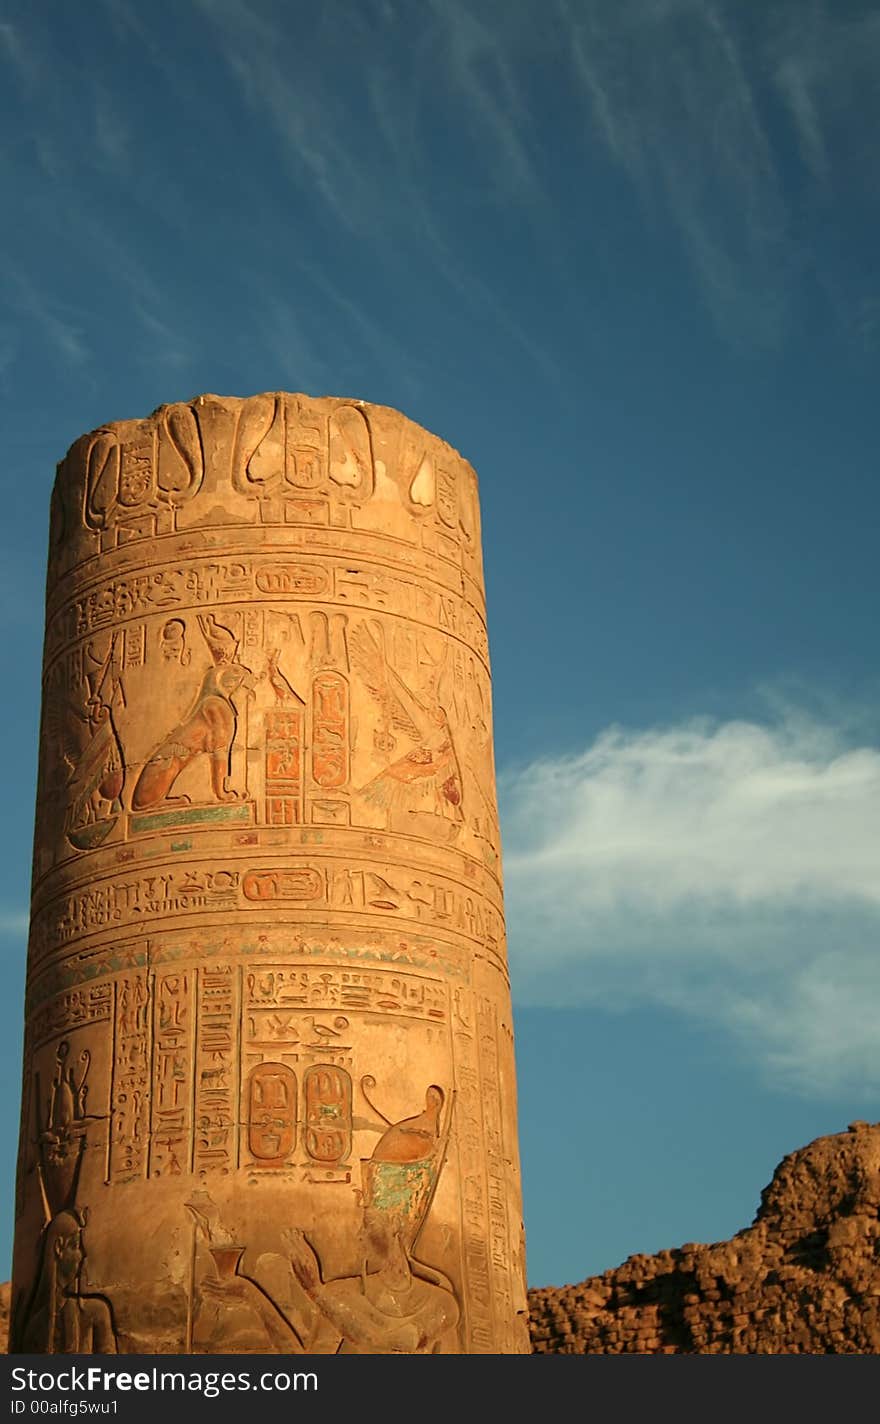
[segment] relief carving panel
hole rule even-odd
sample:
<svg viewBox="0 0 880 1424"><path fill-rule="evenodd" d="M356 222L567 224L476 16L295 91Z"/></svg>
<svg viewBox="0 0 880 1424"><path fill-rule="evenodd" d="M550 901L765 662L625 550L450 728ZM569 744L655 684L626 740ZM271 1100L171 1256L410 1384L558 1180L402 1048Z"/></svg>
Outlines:
<svg viewBox="0 0 880 1424"><path fill-rule="evenodd" d="M14 1275L13 1339L34 1352L519 1352L527 1349L516 1138L491 710L476 476L447 444L385 407L275 392L240 400L207 395L84 435L59 467L52 508Z"/></svg>

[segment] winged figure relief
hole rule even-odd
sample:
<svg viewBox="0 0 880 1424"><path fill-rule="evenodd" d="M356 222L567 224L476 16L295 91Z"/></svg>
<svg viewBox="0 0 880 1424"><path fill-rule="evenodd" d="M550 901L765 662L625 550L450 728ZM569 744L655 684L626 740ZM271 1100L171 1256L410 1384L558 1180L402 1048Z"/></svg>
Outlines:
<svg viewBox="0 0 880 1424"><path fill-rule="evenodd" d="M429 812L460 824L463 820L461 774L447 714L435 696L413 693L387 660L381 624L361 622L351 632L350 649L352 660L373 698L378 702L382 715L374 740L377 749L392 753L398 745L397 731L411 746L359 789L361 794L388 813L389 823L395 812Z"/></svg>

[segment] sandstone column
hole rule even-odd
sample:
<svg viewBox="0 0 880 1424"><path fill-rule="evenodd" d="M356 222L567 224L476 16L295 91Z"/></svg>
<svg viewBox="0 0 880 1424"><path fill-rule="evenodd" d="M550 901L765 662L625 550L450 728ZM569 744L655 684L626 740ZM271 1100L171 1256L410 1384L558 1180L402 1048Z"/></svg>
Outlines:
<svg viewBox="0 0 880 1424"><path fill-rule="evenodd" d="M12 1349L27 1352L526 1352L528 1348L509 988L506 968L476 475L455 450L393 410L350 401L267 393L246 400L205 396L101 429L77 441L60 467L53 496L14 1263Z"/></svg>

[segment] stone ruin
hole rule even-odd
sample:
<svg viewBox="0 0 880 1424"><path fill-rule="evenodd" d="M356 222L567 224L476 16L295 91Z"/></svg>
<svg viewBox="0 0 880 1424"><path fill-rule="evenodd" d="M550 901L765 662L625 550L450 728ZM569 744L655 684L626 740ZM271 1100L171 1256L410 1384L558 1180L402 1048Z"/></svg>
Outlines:
<svg viewBox="0 0 880 1424"><path fill-rule="evenodd" d="M12 1349L26 1353L527 1353L528 1347L511 1008L505 944L478 494L475 472L453 448L393 410L357 401L274 392L243 399L206 395L83 435L59 466L52 501L11 1313Z"/></svg>
<svg viewBox="0 0 880 1424"><path fill-rule="evenodd" d="M762 1195L755 1222L728 1241L711 1245L689 1244L653 1255L635 1255L615 1269L573 1285L529 1290L531 1344L534 1353L599 1354L880 1354L880 1123L854 1122L845 1133L823 1137L784 1158Z"/></svg>

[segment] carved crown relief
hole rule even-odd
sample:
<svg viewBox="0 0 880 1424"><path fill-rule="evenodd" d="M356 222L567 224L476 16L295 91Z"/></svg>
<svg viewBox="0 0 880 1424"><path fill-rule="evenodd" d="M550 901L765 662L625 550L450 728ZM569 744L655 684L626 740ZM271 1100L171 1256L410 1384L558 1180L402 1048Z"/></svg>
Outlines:
<svg viewBox="0 0 880 1424"><path fill-rule="evenodd" d="M53 499L50 537L55 571L59 575L102 552L175 533L233 526L320 526L374 531L421 546L480 577L479 518L474 471L447 445L387 408L283 393L265 393L244 400L206 395L187 403L161 407L149 419L111 424L76 442L60 466Z"/></svg>
<svg viewBox="0 0 880 1424"><path fill-rule="evenodd" d="M139 439L125 441L112 429L98 431L89 446L86 464L85 524L92 530L103 531L115 526L124 532L121 537L137 538L142 529L154 533L159 512L164 508L170 511L185 503L197 493L204 475L204 457L198 423L190 406L169 406L159 412L152 428Z"/></svg>

